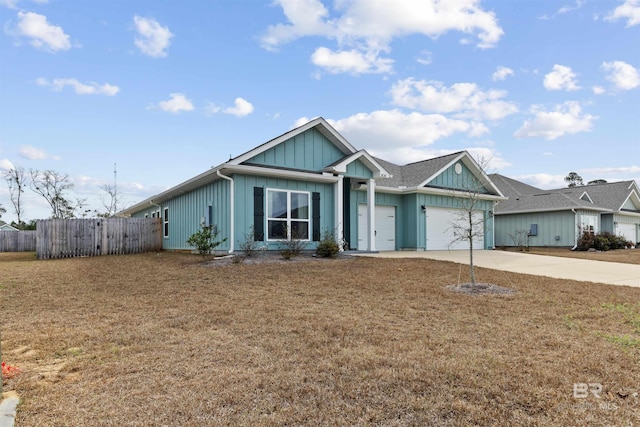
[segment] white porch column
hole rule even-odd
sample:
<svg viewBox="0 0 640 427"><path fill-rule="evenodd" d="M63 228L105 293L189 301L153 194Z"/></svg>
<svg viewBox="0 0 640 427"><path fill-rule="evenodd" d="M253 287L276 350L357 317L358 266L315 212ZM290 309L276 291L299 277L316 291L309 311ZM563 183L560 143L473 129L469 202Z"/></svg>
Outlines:
<svg viewBox="0 0 640 427"><path fill-rule="evenodd" d="M343 246L344 238L343 234L344 234L343 226L344 222L343 213L344 212L343 205L344 198L343 195L344 190L343 183L343 176L339 174L338 180L335 184L335 189L334 193L335 197L335 212L334 216L335 220L335 238L339 245L340 251L344 250Z"/></svg>
<svg viewBox="0 0 640 427"><path fill-rule="evenodd" d="M367 187L367 207L368 229L367 231L368 235L368 246L367 250L372 251L376 251L375 238L375 179L369 179Z"/></svg>

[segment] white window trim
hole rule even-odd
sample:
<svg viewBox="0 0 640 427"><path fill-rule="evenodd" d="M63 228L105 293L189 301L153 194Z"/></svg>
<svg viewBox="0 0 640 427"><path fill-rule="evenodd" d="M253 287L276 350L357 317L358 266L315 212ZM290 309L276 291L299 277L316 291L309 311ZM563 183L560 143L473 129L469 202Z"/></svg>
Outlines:
<svg viewBox="0 0 640 427"><path fill-rule="evenodd" d="M168 216L169 208L167 207L165 207L163 211L164 215L163 216L163 236L164 238L168 238L169 236L168 230L169 224L169 222L167 218Z"/></svg>
<svg viewBox="0 0 640 427"><path fill-rule="evenodd" d="M280 242L285 241L291 238L291 221L301 222L305 222L308 224L307 229L307 238L298 240L307 242L311 241L311 236L312 232L311 227L312 205L311 192L307 191L293 190L286 190L274 188L266 188L265 207L265 231L266 241L271 242ZM287 193L287 218L275 218L269 217L269 192L280 192ZM308 219L294 219L290 218L291 210L291 193L302 194L306 194L308 203ZM276 221L286 221L288 233L287 239L275 239L269 238L269 220Z"/></svg>

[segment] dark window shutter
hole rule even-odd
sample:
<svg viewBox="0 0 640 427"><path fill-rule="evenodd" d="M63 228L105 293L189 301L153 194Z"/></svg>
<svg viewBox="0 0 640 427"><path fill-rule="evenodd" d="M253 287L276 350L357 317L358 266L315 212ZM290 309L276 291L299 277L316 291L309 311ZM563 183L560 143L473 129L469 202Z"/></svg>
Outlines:
<svg viewBox="0 0 640 427"><path fill-rule="evenodd" d="M264 241L264 191L263 187L254 187L254 241Z"/></svg>
<svg viewBox="0 0 640 427"><path fill-rule="evenodd" d="M313 241L320 241L321 234L320 229L320 193L316 192L312 192L312 231Z"/></svg>

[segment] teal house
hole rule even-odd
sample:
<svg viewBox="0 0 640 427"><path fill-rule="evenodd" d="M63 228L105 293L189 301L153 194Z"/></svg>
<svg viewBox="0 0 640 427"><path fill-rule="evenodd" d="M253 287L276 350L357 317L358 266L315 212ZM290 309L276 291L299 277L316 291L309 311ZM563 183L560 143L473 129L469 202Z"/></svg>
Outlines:
<svg viewBox="0 0 640 427"><path fill-rule="evenodd" d="M624 181L546 190L534 187L514 179L493 173L490 178L509 199L498 204L495 209L495 246L516 246L517 235L525 237L525 244L532 246L551 246L575 248L580 237L585 232L594 234L606 232L621 236L633 244L640 244L640 191L635 181Z"/></svg>
<svg viewBox="0 0 640 427"><path fill-rule="evenodd" d="M322 118L317 118L222 164L208 170L176 186L127 208L120 215L136 217L160 217L163 223L163 248L169 250L190 249L185 241L203 225L214 225L226 240L218 249L232 253L238 251L239 244L249 238L259 242L259 246L268 249L279 249L283 240L293 237L303 240L307 249L313 250L326 231L331 232L346 249L364 251L468 249L468 242L456 242L454 224L466 208L479 225L480 231L474 239L474 249L494 248L494 204L506 198L466 151L406 165L397 165L374 157L364 150L358 150Z"/></svg>

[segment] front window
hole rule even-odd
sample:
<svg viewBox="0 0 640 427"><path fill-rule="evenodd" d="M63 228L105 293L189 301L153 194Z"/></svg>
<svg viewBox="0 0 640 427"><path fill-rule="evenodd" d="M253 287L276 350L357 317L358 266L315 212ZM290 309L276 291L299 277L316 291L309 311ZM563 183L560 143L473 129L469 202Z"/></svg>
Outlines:
<svg viewBox="0 0 640 427"><path fill-rule="evenodd" d="M280 240L293 238L303 240L309 240L309 225L310 203L309 193L305 192L288 191L280 190L267 190L267 218L268 240Z"/></svg>

